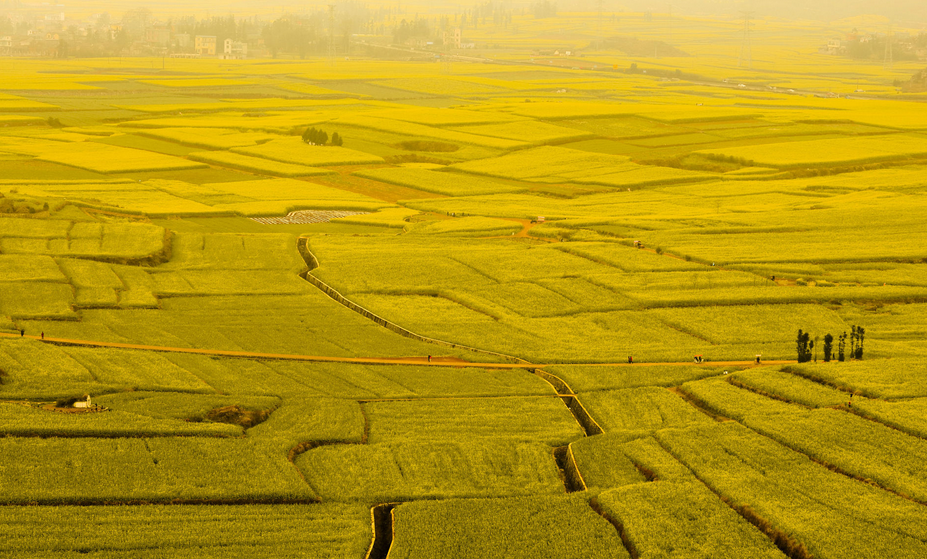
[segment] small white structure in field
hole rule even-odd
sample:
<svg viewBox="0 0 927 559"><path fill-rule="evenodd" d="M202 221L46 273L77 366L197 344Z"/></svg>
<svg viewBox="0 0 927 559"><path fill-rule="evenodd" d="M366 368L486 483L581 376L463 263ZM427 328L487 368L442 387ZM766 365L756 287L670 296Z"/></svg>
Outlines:
<svg viewBox="0 0 927 559"><path fill-rule="evenodd" d="M91 408L92 404L90 395L87 395L85 400L78 401L73 404L73 408Z"/></svg>

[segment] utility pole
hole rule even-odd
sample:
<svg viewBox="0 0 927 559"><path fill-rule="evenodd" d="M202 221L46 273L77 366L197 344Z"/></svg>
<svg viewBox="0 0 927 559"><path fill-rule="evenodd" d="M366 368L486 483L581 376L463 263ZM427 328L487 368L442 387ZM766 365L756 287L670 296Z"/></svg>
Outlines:
<svg viewBox="0 0 927 559"><path fill-rule="evenodd" d="M599 37L602 37L602 26L603 10L604 0L597 0L596 4L597 8L597 12L596 33Z"/></svg>
<svg viewBox="0 0 927 559"><path fill-rule="evenodd" d="M741 14L743 18L743 38L738 65L738 67L743 67L745 61L748 69L752 69L752 57L750 37L751 20L754 14L752 11L742 11Z"/></svg>

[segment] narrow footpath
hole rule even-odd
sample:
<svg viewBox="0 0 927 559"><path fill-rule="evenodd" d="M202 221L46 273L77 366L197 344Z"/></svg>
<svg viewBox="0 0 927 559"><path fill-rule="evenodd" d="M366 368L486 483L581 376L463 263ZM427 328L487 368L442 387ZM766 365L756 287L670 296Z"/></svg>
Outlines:
<svg viewBox="0 0 927 559"><path fill-rule="evenodd" d="M152 351L158 352L181 353L238 358L316 362L330 362L354 364L389 365L404 365L493 369L537 369L546 367L552 364L470 362L455 357L433 356L430 359L426 356L394 357L346 357L301 355L191 348L187 348L59 338L30 335L23 336L11 333L0 333L0 337L9 339L26 338L51 344ZM697 363L686 361L678 362L592 363L559 363L554 365L615 366L637 367L679 365L706 366L712 367L727 366L747 366L756 365L755 361L725 361ZM786 361L763 361L761 365L776 365L797 363L791 359Z"/></svg>

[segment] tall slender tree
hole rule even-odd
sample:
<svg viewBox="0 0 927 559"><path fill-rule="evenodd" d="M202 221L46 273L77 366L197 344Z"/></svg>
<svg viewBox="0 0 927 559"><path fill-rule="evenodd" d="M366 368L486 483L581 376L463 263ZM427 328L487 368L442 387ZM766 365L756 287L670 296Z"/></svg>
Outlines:
<svg viewBox="0 0 927 559"><path fill-rule="evenodd" d="M858 360L862 360L863 356L863 345L865 334L865 329L860 326L856 327L857 336L857 340L856 349L854 353L854 358Z"/></svg>
<svg viewBox="0 0 927 559"><path fill-rule="evenodd" d="M832 357L833 349L833 343L834 337L829 333L825 335L824 340L823 352L824 356L824 362L830 362Z"/></svg>

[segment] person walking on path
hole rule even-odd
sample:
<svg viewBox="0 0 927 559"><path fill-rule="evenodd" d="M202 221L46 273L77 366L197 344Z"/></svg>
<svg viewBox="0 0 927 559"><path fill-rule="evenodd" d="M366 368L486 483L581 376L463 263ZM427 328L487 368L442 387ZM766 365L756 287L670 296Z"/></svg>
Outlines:
<svg viewBox="0 0 927 559"><path fill-rule="evenodd" d="M24 335L24 329L22 329L20 330L21 336L22 338Z"/></svg>
<svg viewBox="0 0 927 559"><path fill-rule="evenodd" d="M44 340L44 332L41 332L41 339Z"/></svg>
<svg viewBox="0 0 927 559"><path fill-rule="evenodd" d="M431 355L428 355L427 357L427 361L430 362L431 362Z"/></svg>

